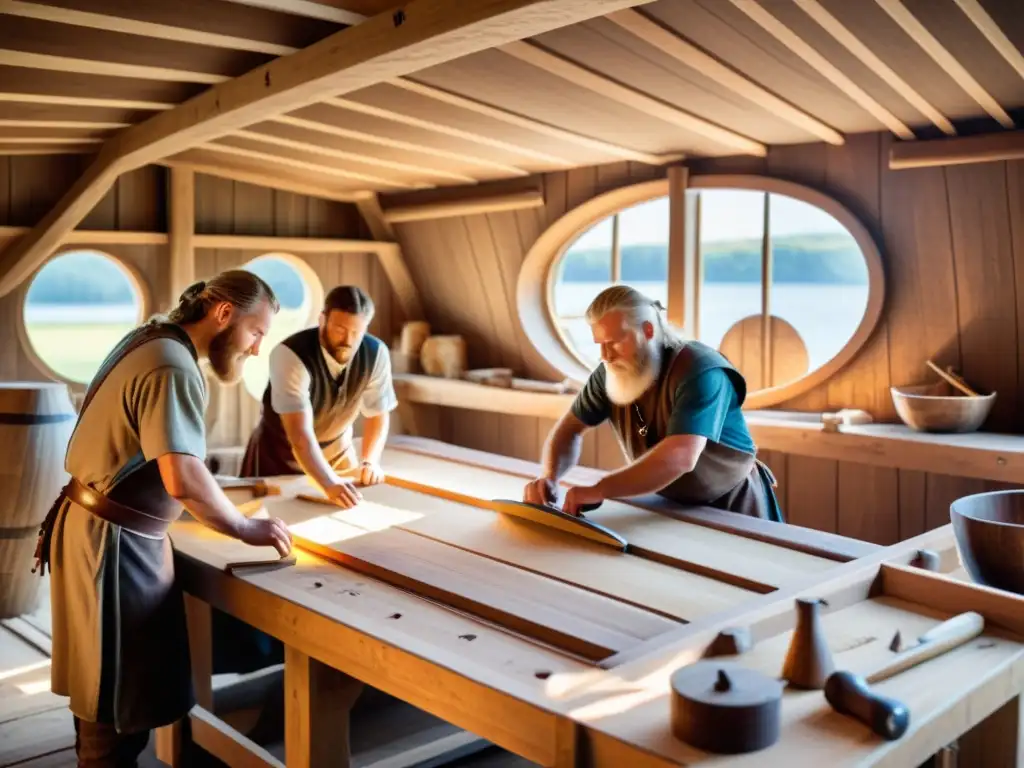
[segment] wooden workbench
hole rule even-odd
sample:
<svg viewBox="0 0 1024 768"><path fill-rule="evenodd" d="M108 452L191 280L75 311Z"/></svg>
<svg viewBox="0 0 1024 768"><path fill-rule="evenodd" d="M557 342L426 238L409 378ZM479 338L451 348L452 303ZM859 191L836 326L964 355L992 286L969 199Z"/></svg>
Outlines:
<svg viewBox="0 0 1024 768"><path fill-rule="evenodd" d="M267 553L222 538L185 520L172 530L179 576L186 590L199 706L192 716L194 738L230 763L281 765L203 709L209 701L208 606L217 607L280 639L286 645L286 761L289 768L338 763L348 752L347 714L362 682L544 766L782 765L916 765L983 722L1000 726L971 763L982 768L1017 765L1018 703L1024 679L1024 599L914 567L921 548L939 553L943 572L959 567L949 526L887 549L778 523L765 525L707 510L676 510L651 498L607 503L587 516L623 535L631 542L627 553L581 537L503 516L487 507L491 498L519 498L536 465L424 440L394 437L383 458L388 483L363 490L364 501L351 511L295 499L297 493L316 493L302 478L267 478L281 493L255 499L247 492L232 492L240 507L285 517L303 550L294 566L230 571L229 563L266 557ZM865 671L889 655L888 643L896 629L912 639L953 613L978 610L987 620L986 636L878 686L910 705L912 728L897 742L883 742L857 723L832 711L819 691L784 694L782 739L765 751L730 758L703 753L674 738L669 729L668 677L678 666L697 660L722 628L749 627L755 648L735 660L778 677L795 621L795 596L825 597L830 605L823 619L837 668ZM173 763L176 732L169 728L159 735L162 757ZM410 765L426 752L394 757L387 766ZM573 470L566 483L590 481L588 470Z"/></svg>

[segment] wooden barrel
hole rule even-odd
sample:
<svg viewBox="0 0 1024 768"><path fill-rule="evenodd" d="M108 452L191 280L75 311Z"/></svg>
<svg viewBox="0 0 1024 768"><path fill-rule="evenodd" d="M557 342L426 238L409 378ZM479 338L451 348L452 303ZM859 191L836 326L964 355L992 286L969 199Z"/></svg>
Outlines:
<svg viewBox="0 0 1024 768"><path fill-rule="evenodd" d="M33 612L38 608L42 578L32 570L39 526L68 479L64 466L66 451L77 417L67 385L55 382L0 382L0 618L9 618Z"/></svg>

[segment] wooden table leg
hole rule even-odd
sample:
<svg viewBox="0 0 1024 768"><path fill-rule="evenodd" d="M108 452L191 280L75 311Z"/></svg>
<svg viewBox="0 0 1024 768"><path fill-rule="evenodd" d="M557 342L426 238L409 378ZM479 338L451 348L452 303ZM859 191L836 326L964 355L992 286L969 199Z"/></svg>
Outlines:
<svg viewBox="0 0 1024 768"><path fill-rule="evenodd" d="M1014 768L1024 765L1024 708L1021 701L1022 696L1017 696L995 711L958 740L958 765L962 768Z"/></svg>
<svg viewBox="0 0 1024 768"><path fill-rule="evenodd" d="M212 674L212 610L210 605L191 595L184 595L193 685L197 704L208 711L213 712Z"/></svg>
<svg viewBox="0 0 1024 768"><path fill-rule="evenodd" d="M187 624L193 686L197 704L212 713L213 707L212 682L212 610L210 605L189 594L184 594L184 604ZM156 730L154 747L157 759L173 768L184 765L188 729L182 721Z"/></svg>
<svg viewBox="0 0 1024 768"><path fill-rule="evenodd" d="M581 729L574 721L560 717L556 724L555 733L555 754L553 763L545 768L575 768L583 763L582 756Z"/></svg>
<svg viewBox="0 0 1024 768"><path fill-rule="evenodd" d="M285 692L285 762L288 768L319 768L329 766L349 768L351 755L349 731L350 712L363 689L363 683L328 666L286 645L284 678Z"/></svg>

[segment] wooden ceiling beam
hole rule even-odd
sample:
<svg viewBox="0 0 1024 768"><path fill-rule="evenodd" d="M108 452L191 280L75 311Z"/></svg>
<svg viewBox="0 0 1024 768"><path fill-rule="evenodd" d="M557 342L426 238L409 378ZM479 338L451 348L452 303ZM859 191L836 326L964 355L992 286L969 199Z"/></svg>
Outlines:
<svg viewBox="0 0 1024 768"><path fill-rule="evenodd" d="M924 141L898 142L891 144L889 156L889 168L896 170L993 162L1024 159L1024 130L1016 130L1002 133L986 134Z"/></svg>
<svg viewBox="0 0 1024 768"><path fill-rule="evenodd" d="M569 167L575 164L571 160L527 147L458 128L442 123L418 118L349 99L335 98L324 99L324 103L344 109L435 132L531 158L560 167Z"/></svg>
<svg viewBox="0 0 1024 768"><path fill-rule="evenodd" d="M94 154L96 150L95 146L50 146L41 141L39 146L30 147L22 146L6 147L0 138L0 156L22 156L80 154Z"/></svg>
<svg viewBox="0 0 1024 768"><path fill-rule="evenodd" d="M627 9L609 14L606 18L644 42L769 112L776 117L833 145L843 145L845 141L841 133L772 93L762 86L719 61L673 31L667 29L646 15L633 9Z"/></svg>
<svg viewBox="0 0 1024 768"><path fill-rule="evenodd" d="M235 36L208 32L201 28L203 17L188 17L198 28L165 24L93 11L83 11L24 0L0 0L0 14L15 16L106 31L165 40L261 53L277 56L292 54L296 49L292 47Z"/></svg>
<svg viewBox="0 0 1024 768"><path fill-rule="evenodd" d="M196 72L160 67L112 62L35 53L0 48L0 65L64 72L81 73L126 78L212 85L222 83L230 79L223 75Z"/></svg>
<svg viewBox="0 0 1024 768"><path fill-rule="evenodd" d="M343 202L355 202L365 199L370 193L366 191L336 188L316 183L308 179L292 179L282 174L268 173L263 167L259 170L233 167L195 158L195 153L190 151L174 157L156 161L157 165L190 169L198 173L228 180L280 190L308 196Z"/></svg>
<svg viewBox="0 0 1024 768"><path fill-rule="evenodd" d="M100 144L104 143L104 139L95 137L76 137L72 136L68 137L48 136L12 136L0 135L0 143L25 145L32 144L63 145L68 144L73 145Z"/></svg>
<svg viewBox="0 0 1024 768"><path fill-rule="evenodd" d="M898 24L903 31L935 61L955 82L991 116L1005 128L1014 128L1014 122L1006 112L998 103L967 71L958 61L899 0L875 0L878 5Z"/></svg>
<svg viewBox="0 0 1024 768"><path fill-rule="evenodd" d="M743 154L766 157L767 151L765 145L691 114L642 92L623 85L605 76L594 72L566 58L548 51L533 43L520 40L501 46L502 51L543 71L650 116L708 138L722 146Z"/></svg>
<svg viewBox="0 0 1024 768"><path fill-rule="evenodd" d="M0 119L0 128L35 128L58 129L105 130L114 130L129 127L128 123L63 120L30 120Z"/></svg>
<svg viewBox="0 0 1024 768"><path fill-rule="evenodd" d="M0 102L15 103L38 104L124 109L133 109L147 111L161 111L173 108L175 104L137 100L108 98L81 97L77 96L33 93L5 92L0 92Z"/></svg>
<svg viewBox="0 0 1024 768"><path fill-rule="evenodd" d="M820 75L828 80L846 96L878 120L893 133L903 139L915 139L911 129L857 85L828 60L759 4L750 0L730 0L734 6L804 61Z"/></svg>
<svg viewBox="0 0 1024 768"><path fill-rule="evenodd" d="M86 12L29 0L0 0L0 13L100 30L186 43L198 44L234 50L257 52L280 56L292 54L300 49L290 46L265 42L240 36L218 34L195 28L148 21L138 18L125 18L114 13L116 6L110 6L110 13ZM682 155L661 156L643 152L589 137L434 87L402 78L391 81L394 86L525 129L617 158L653 165L662 165L682 159ZM808 116L803 116L812 123L811 132L832 143L842 143L842 136ZM789 110L799 112L780 99L775 99L772 107L782 114ZM359 14L342 11L350 24L366 20ZM136 16L148 15L146 6L135 9ZM273 2L267 2L263 7L278 10ZM713 65L718 63L704 55Z"/></svg>
<svg viewBox="0 0 1024 768"><path fill-rule="evenodd" d="M327 21L347 25L357 25L367 18L363 14L309 0L227 0L236 4Z"/></svg>
<svg viewBox="0 0 1024 768"><path fill-rule="evenodd" d="M977 0L954 0L961 10L996 50L1023 79L1024 77L1024 56L1017 48Z"/></svg>
<svg viewBox="0 0 1024 768"><path fill-rule="evenodd" d="M271 153L215 142L200 144L198 148L208 151L234 155L263 162L285 166L303 171L309 171L326 175L355 180L372 187L377 186L395 189L429 189L432 185L395 181L390 179L305 161Z"/></svg>
<svg viewBox="0 0 1024 768"><path fill-rule="evenodd" d="M352 130L316 121L296 117L292 115L282 115L269 119L273 122L372 144L433 156L483 168L490 168L512 176L528 176L529 172L514 166L475 156L437 148L425 145Z"/></svg>
<svg viewBox="0 0 1024 768"><path fill-rule="evenodd" d="M387 208L383 210L383 217L391 225L402 223L481 214L539 208L544 206L545 200L543 192L537 188L499 195L490 195L468 198L431 202Z"/></svg>
<svg viewBox="0 0 1024 768"><path fill-rule="evenodd" d="M476 0L411 0L397 14L381 13L291 55L268 62L239 77L210 88L170 111L162 112L114 137L104 146L95 161L35 227L6 250L0 264L0 295L6 295L29 276L103 197L120 174L205 143L276 114L282 114L321 100L324 93L349 93L467 55L641 4L644 0Z"/></svg>
<svg viewBox="0 0 1024 768"><path fill-rule="evenodd" d="M249 129L237 131L230 135L237 137L305 152L393 170L404 173L444 179L465 184L474 184L478 180L473 177L440 169L385 159L347 151L328 146L291 139Z"/></svg>
<svg viewBox="0 0 1024 768"><path fill-rule="evenodd" d="M512 125L611 156L657 166L682 159L681 155L665 156L642 152L563 129L432 86L406 78L401 78L391 81L391 85L435 100L505 122Z"/></svg>
<svg viewBox="0 0 1024 768"><path fill-rule="evenodd" d="M887 65L816 0L795 0L796 4L810 17L889 86L919 111L947 135L955 135L956 131L950 120L926 100Z"/></svg>

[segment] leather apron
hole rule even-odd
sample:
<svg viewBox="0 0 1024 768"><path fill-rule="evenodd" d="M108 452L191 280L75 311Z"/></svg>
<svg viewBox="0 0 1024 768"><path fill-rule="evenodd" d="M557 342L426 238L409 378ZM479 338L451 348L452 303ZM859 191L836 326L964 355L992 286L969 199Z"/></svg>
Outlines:
<svg viewBox="0 0 1024 768"><path fill-rule="evenodd" d="M693 470L680 476L657 494L673 501L690 506L705 506L783 523L781 510L774 492L777 483L770 469L753 454L708 440ZM626 460L630 462L638 459L661 441L667 432L677 390L688 380L712 368L721 367L741 382L740 375L720 353L698 342L668 342L663 349L662 369L655 385L629 407L612 404L611 422ZM740 405L745 397L745 387L740 386L738 392Z"/></svg>
<svg viewBox="0 0 1024 768"><path fill-rule="evenodd" d="M36 570L50 569L53 634L51 677L53 693L70 697L72 713L86 721L113 723L120 733L138 732L167 725L185 717L194 704L184 599L175 579L172 546L166 531L181 514L182 505L165 492L156 461L149 461L117 480L104 495L72 477L55 501L40 530ZM144 325L94 380L80 410L79 420L109 372L138 346L158 338L173 338L186 345L195 359L194 346L181 328L172 324Z"/></svg>

